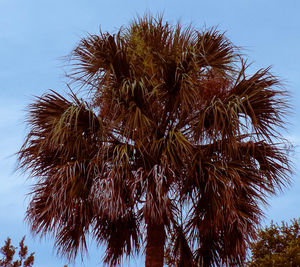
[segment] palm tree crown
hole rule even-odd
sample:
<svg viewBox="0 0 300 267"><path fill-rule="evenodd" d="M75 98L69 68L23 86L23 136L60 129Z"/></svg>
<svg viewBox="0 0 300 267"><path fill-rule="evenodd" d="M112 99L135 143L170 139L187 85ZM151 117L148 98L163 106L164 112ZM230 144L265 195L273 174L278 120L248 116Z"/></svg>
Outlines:
<svg viewBox="0 0 300 267"><path fill-rule="evenodd" d="M283 139L278 131L283 125L288 106L286 91L280 88L278 79L270 74L269 69L262 69L251 75L246 75L246 64L236 48L223 35L214 29L201 32L191 27L171 26L160 17L145 16L134 21L129 27L120 29L116 34L102 33L83 38L72 54L74 65L71 78L89 91L89 96L84 100L70 92L68 99L53 91L36 99L30 106L28 121L30 129L25 142L19 153L19 168L30 170L35 182L27 212L27 219L36 234L54 233L59 252L73 259L78 251L86 248L86 237L91 234L97 242L106 246L105 262L111 265L119 264L123 254L130 256L146 244L146 266L162 266L164 246L167 234L174 233L173 253L177 266L190 266L194 264L213 265L243 265L248 242L255 237L255 231L262 214L260 205L266 202L266 197L289 182L290 166Z"/></svg>

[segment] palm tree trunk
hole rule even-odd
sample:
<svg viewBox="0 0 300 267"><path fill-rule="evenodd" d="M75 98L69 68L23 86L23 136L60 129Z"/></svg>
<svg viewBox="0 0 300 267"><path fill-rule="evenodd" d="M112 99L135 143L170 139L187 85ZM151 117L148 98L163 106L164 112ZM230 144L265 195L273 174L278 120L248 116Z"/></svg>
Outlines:
<svg viewBox="0 0 300 267"><path fill-rule="evenodd" d="M164 254L165 234L164 225L160 225L154 224L149 223L147 226L147 237L146 254L146 258L145 267L163 267L164 258Z"/></svg>

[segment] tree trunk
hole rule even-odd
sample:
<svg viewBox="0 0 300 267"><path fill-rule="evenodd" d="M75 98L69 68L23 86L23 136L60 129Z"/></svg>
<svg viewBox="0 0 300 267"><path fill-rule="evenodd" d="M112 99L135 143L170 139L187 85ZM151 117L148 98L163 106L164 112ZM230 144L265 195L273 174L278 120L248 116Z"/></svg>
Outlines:
<svg viewBox="0 0 300 267"><path fill-rule="evenodd" d="M147 226L147 237L146 254L146 258L145 267L163 267L164 259L164 254L165 234L164 225L160 225L154 224L149 223Z"/></svg>

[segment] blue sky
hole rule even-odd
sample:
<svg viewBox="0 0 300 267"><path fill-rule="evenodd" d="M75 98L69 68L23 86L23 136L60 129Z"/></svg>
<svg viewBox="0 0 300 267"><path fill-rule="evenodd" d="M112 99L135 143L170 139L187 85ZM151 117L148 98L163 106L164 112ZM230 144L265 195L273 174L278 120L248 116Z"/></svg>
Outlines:
<svg viewBox="0 0 300 267"><path fill-rule="evenodd" d="M62 92L66 89L62 57L68 55L82 37L89 33L98 33L100 25L103 31L116 31L121 25L128 24L137 14L142 15L146 12L156 13L164 13L164 18L173 23L180 21L186 25L191 23L199 28L217 26L222 31L226 31L226 36L237 46L242 47L243 51L253 63L251 70L272 65L272 72L283 80L292 97L293 113L290 117L289 131L286 135L295 145L294 161L295 169L292 186L277 196L270 198L270 206L265 208L266 214L265 224L272 219L277 222L299 216L300 198L299 148L300 140L300 80L299 73L300 51L300 19L299 15L300 1L296 0L279 1L275 0L238 0L216 1L188 0L182 1L172 0L85 0L46 1L0 0L0 78L1 84L0 101L0 243L10 236L15 244L26 234L29 249L36 252L36 266L46 267L55 266L63 266L67 261L58 259L52 249L54 241L50 236L40 241L39 237L33 238L29 232L29 228L23 221L25 211L28 200L26 196L30 189L26 176L14 172L16 161L14 154L20 147L25 138L26 126L24 122L26 106L32 101L34 95L40 95L51 89ZM90 259L84 258L84 262L78 261L74 266L99 266L102 251L91 244ZM141 266L142 257L130 263L126 262L123 266Z"/></svg>

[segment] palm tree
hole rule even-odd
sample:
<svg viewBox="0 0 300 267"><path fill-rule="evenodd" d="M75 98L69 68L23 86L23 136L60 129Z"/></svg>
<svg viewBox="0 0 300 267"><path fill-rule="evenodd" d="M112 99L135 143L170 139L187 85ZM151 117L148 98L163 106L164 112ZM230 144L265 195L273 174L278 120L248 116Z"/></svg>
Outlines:
<svg viewBox="0 0 300 267"><path fill-rule="evenodd" d="M251 75L246 74L247 65L238 50L216 28L201 32L191 27L171 26L160 17L145 16L132 22L129 27L120 29L116 34L102 33L82 39L72 54L73 69L70 74L71 80L87 90L86 99L81 99L72 92L66 98L54 91L37 98L29 107L28 123L30 128L27 138L19 153L19 167L24 170L29 170L35 181L26 217L34 233L43 234L50 233L55 234L57 251L73 259L79 251L84 252L87 247L86 239L89 234L99 243L106 246L104 262L112 266L120 264L123 255L130 256L145 247L146 267L163 266L166 238L169 233L174 233L173 253L177 266L191 266L195 263L203 266L218 265L243 265L248 244L256 235L256 230L262 215L261 204L266 203L267 197L288 183L290 175L290 165L284 140L279 132L283 125L288 110L287 93L279 85L278 79L270 74L269 69L262 69Z"/></svg>

